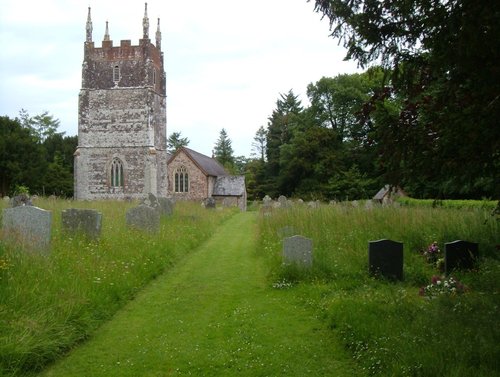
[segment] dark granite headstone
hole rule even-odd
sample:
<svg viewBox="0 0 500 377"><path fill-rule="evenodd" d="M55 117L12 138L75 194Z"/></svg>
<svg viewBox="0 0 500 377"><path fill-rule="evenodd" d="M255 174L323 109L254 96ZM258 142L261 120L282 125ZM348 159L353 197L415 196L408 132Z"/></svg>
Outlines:
<svg viewBox="0 0 500 377"><path fill-rule="evenodd" d="M375 275L380 275L386 278L398 280L403 280L403 243L384 239L383 240L373 241L369 242L369 273Z"/></svg>
<svg viewBox="0 0 500 377"><path fill-rule="evenodd" d="M478 244L470 242L460 240L456 240L456 241L445 244L445 273L447 274L451 273L455 269L472 269L474 266L479 255Z"/></svg>

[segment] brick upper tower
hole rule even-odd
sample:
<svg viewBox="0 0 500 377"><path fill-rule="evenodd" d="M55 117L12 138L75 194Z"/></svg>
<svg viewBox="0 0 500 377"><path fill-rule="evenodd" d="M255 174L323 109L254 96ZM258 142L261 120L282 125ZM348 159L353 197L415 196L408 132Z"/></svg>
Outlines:
<svg viewBox="0 0 500 377"><path fill-rule="evenodd" d="M143 35L137 46L133 46L130 40L122 40L119 46L114 46L109 34L109 27L107 21L105 35L101 47L95 47L92 37L91 11L89 7L86 29L86 40L84 44L84 59L82 67L82 86L79 96L78 147L75 153L75 199L142 198L150 192L160 196L167 196L166 108L166 80L163 55L161 48L161 35L159 18L155 46L149 38L149 21L146 2L143 23Z"/></svg>

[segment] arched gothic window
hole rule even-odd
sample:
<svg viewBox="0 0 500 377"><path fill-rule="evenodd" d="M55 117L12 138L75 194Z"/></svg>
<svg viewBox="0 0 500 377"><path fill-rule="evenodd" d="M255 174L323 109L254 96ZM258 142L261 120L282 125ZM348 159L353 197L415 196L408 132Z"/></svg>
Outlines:
<svg viewBox="0 0 500 377"><path fill-rule="evenodd" d="M117 64L113 69L113 80L115 83L119 82L121 77L120 68Z"/></svg>
<svg viewBox="0 0 500 377"><path fill-rule="evenodd" d="M187 170L183 165L175 170L174 177L174 182L175 184L174 191L178 193L187 192L189 191L189 180Z"/></svg>
<svg viewBox="0 0 500 377"><path fill-rule="evenodd" d="M120 159L116 158L114 158L111 164L111 172L110 177L111 187L116 188L123 188L124 186L124 181L123 164Z"/></svg>

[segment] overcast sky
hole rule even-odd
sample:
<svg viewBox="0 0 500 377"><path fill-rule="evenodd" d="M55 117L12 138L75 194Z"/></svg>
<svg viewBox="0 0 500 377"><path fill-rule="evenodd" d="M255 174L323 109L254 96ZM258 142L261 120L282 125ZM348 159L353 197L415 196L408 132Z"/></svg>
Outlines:
<svg viewBox="0 0 500 377"><path fill-rule="evenodd" d="M306 86L324 76L333 77L341 73L352 73L357 71L355 62L344 62L345 51L329 34L329 22L314 11L314 3L303 0L149 0L150 38L154 41L157 19L161 18L162 46L165 56L165 68L167 76L167 134L177 131L190 139L189 147L210 156L221 129L226 128L236 155L250 156L253 137L260 126L266 126L280 93L286 93L291 89L307 105ZM142 36L142 20L144 12L144 1L102 0L0 0L0 114L15 118L23 107L32 117L46 110L61 122L60 130L75 136L78 131L78 96L81 84L81 68L88 5L92 10L93 37L96 47L100 47L104 34L105 22L109 20L109 32L115 46L123 39L131 39L134 46Z"/></svg>

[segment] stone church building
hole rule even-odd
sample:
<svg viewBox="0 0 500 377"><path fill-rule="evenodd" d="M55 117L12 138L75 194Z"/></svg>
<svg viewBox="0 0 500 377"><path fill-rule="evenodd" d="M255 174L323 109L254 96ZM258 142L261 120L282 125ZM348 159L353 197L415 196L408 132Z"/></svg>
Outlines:
<svg viewBox="0 0 500 377"><path fill-rule="evenodd" d="M149 37L149 21L146 2L143 20L143 35L136 46L129 40L122 40L116 47L111 40L107 21L104 38L101 47L96 47L92 35L91 9L89 8L86 26L86 37L82 70L82 85L79 96L78 148L74 153L75 200L111 199L142 199L149 193L164 197L170 196L179 199L200 200L214 196L214 190L228 179L217 179L229 175L216 160L187 148L183 148L170 157L167 152L166 137L166 77L161 43L160 20L158 21L154 45ZM244 177L230 180L232 184L218 191L228 193L217 198L226 203L230 202L243 208L242 202L247 200ZM236 180L241 185L235 190ZM235 199L237 191L240 195Z"/></svg>

